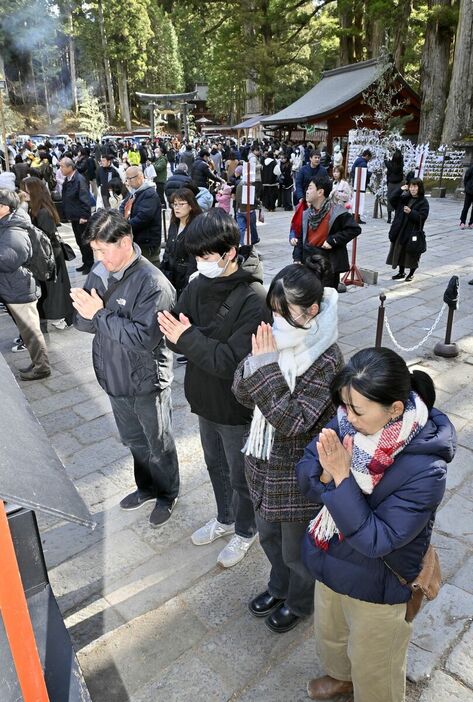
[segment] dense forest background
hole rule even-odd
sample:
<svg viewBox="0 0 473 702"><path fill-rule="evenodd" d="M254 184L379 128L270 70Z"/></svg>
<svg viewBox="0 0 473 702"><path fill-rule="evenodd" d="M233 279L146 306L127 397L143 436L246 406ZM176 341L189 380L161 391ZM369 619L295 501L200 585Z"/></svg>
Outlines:
<svg viewBox="0 0 473 702"><path fill-rule="evenodd" d="M263 112L270 115L295 100L315 84L324 70L378 56L383 51L391 53L398 69L422 96L420 140L438 144L471 135L473 126L473 4L471 0L234 0L67 0L3 0L0 10L0 77L7 77L7 119L9 131L63 129L81 113L99 111L105 124L131 126L132 120L142 121L144 113L135 97L135 92L175 92L193 89L196 83L208 83L208 109L231 125L242 118L248 99L257 96Z"/></svg>

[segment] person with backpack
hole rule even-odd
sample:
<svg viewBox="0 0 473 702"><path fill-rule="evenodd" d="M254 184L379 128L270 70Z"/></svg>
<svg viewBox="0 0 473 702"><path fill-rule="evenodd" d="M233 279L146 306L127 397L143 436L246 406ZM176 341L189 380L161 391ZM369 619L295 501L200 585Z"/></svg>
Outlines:
<svg viewBox="0 0 473 702"><path fill-rule="evenodd" d="M38 302L38 311L41 319L50 320L52 325L58 330L62 330L72 326L73 318L73 308L70 293L71 287L68 272L60 239L57 233L57 228L60 223L59 217L49 192L40 179L30 176L22 181L21 188L26 197L28 204L28 209L33 225L42 231L48 238L51 243L55 264L55 274L51 279L40 281L41 296Z"/></svg>
<svg viewBox="0 0 473 702"><path fill-rule="evenodd" d="M32 227L29 216L21 209L18 196L12 191L0 189L0 301L5 304L17 326L22 340L30 355L31 362L29 366L20 369L20 379L26 381L41 379L50 376L51 372L46 343L40 325L40 320L37 307L36 282L30 267L33 256L33 248L30 231Z"/></svg>
<svg viewBox="0 0 473 702"><path fill-rule="evenodd" d="M196 217L186 230L187 252L196 257L199 275L192 279L183 291L174 309L158 314L158 322L170 349L186 357L185 393L192 412L198 416L201 442L217 505L217 515L193 533L191 539L195 546L202 546L224 536L232 537L218 556L217 562L227 569L242 560L255 540L257 532L254 511L245 477L244 457L242 450L253 412L239 403L231 392L233 377L238 364L251 350L251 338L262 321L270 321L271 316L265 302L261 265L257 256L252 251L246 259L239 255L240 232L235 220L221 209L213 209Z"/></svg>

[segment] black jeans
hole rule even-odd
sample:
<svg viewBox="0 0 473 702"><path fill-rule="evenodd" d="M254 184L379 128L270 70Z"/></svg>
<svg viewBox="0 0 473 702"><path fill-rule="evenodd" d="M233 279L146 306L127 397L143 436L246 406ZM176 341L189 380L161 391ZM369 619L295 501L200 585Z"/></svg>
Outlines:
<svg viewBox="0 0 473 702"><path fill-rule="evenodd" d="M153 495L161 505L170 506L179 493L179 472L177 455L171 426L172 416L171 389L167 388L158 393L132 397L110 397L111 405L122 443L130 448L134 461L134 476L138 490L144 493Z"/></svg>
<svg viewBox="0 0 473 702"><path fill-rule="evenodd" d="M467 216L469 208L472 207L469 221L469 225L473 225L473 195L471 194L465 193L464 205L461 213L460 218L461 223L466 224Z"/></svg>
<svg viewBox="0 0 473 702"><path fill-rule="evenodd" d="M93 265L94 261L93 254L90 244L83 243L83 237L88 223L81 223L78 221L71 221L71 223L75 238L77 244L81 252L83 265L89 268Z"/></svg>
<svg viewBox="0 0 473 702"><path fill-rule="evenodd" d="M307 528L307 524L298 522L267 522L257 512L256 517L260 543L271 565L271 570L268 585L268 591L274 597L285 600L286 605L292 613L298 616L309 616L313 611L315 581L303 564L301 556L301 543Z"/></svg>
<svg viewBox="0 0 473 702"><path fill-rule="evenodd" d="M242 450L244 443L244 436L248 433L249 427L245 425L238 425L234 426L218 424L199 417L200 436L206 464L212 484L217 505L217 518L220 523L227 524L235 523L235 531L237 535L244 537L252 537L256 532L256 524L253 506L250 498L245 476L244 456Z"/></svg>

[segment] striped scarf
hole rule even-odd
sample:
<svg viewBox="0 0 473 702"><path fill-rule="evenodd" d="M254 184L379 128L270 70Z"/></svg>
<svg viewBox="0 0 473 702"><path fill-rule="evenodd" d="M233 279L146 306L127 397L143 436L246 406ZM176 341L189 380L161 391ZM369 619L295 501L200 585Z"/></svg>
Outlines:
<svg viewBox="0 0 473 702"><path fill-rule="evenodd" d="M390 421L374 435L365 435L357 432L348 420L346 410L339 406L337 415L341 442L347 436L353 437L353 450L350 470L359 487L364 494L371 494L384 475L385 471L392 465L396 456L405 448L427 423L428 415L427 407L421 399L415 392L411 391L401 416ZM341 541L342 537L328 509L324 506L310 524L308 530L316 546L324 550L328 550L330 540L334 535L338 535Z"/></svg>

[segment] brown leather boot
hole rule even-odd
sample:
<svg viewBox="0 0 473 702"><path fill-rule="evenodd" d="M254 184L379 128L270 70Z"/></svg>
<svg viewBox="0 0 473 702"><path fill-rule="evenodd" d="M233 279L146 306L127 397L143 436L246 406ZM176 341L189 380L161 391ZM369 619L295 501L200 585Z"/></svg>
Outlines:
<svg viewBox="0 0 473 702"><path fill-rule="evenodd" d="M329 700L338 695L346 694L347 695L353 693L353 686L351 682L337 680L327 675L320 678L310 680L307 685L307 692L310 699L315 700Z"/></svg>

